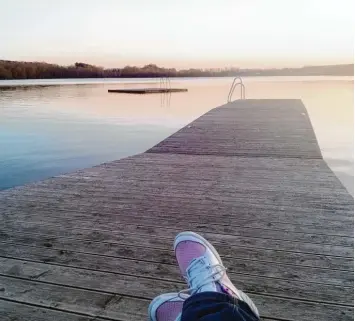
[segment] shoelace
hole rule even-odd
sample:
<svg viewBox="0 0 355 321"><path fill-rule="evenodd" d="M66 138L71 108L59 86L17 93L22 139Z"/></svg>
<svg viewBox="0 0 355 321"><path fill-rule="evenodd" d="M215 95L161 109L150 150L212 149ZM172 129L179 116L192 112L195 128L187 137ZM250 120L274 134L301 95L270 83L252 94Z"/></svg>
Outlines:
<svg viewBox="0 0 355 321"><path fill-rule="evenodd" d="M218 282L226 274L227 268L220 264L210 265L211 266L206 265L200 268L201 273L204 270L208 269L213 270L215 267L216 271L210 274L203 280L202 280L200 284L194 286L194 287L190 286L190 288L182 290L178 292L178 297L185 301L189 297L197 292L204 286L211 282ZM235 294L237 298L247 303L251 308L254 313L259 316L258 311L251 299L244 294L241 296L239 291ZM193 261L187 269L188 270L192 269L196 265L200 262L197 260ZM192 285L194 279L198 276L196 275L190 280L184 276L185 281L190 285ZM180 321L181 315L174 321ZM219 276L215 279L216 274ZM182 296L184 293L185 297Z"/></svg>
<svg viewBox="0 0 355 321"><path fill-rule="evenodd" d="M210 274L202 281L198 284L193 287L192 286L187 289L182 290L178 292L178 296L182 299L186 299L181 296L183 294L191 295L196 293L200 289L211 282L218 282L225 275L227 268L220 264L217 264L209 266L211 270L216 268L217 270L214 272ZM194 280L197 276L193 277L190 281L188 278L184 276L185 281L190 285L192 285ZM196 261L191 264L188 269L191 269L194 265L198 263L198 261ZM207 266L204 266L201 270L201 271L208 268ZM215 276L218 275L217 279Z"/></svg>

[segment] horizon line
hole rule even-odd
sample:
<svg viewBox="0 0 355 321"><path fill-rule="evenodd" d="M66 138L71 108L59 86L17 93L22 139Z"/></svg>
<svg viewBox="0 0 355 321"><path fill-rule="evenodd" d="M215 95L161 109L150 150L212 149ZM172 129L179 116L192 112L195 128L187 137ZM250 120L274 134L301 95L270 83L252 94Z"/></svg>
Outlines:
<svg viewBox="0 0 355 321"><path fill-rule="evenodd" d="M306 64L295 67L288 66L278 67L250 67L246 68L236 66L212 67L199 67L201 68L191 66L187 68L167 67L152 62L147 64L142 64L138 65L132 64L127 64L122 67L105 67L97 64L93 64L82 61L76 61L70 64L63 64L38 60L16 60L6 59L0 58L0 61L14 62L23 63L41 63L60 66L67 67L75 65L77 63L81 63L89 65L95 67L106 69L122 69L126 67L136 67L140 68L151 65L154 65L159 68L166 69L186 70L190 69L205 70L218 70L216 69L225 70L237 69L244 70L269 70L292 69L299 69L313 67L318 67L341 66L345 66L350 65L354 66L354 62L344 63L336 63L316 65L314 64Z"/></svg>

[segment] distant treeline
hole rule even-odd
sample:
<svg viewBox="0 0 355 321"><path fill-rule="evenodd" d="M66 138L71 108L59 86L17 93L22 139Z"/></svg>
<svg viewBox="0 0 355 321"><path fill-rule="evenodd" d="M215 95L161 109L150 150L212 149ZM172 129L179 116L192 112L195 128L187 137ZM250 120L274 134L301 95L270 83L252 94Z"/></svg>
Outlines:
<svg viewBox="0 0 355 321"><path fill-rule="evenodd" d="M241 69L237 68L203 69L193 69L177 70L174 68L164 68L151 64L147 65L143 67L129 66L122 68L104 68L80 62L70 66L63 66L41 62L24 62L0 60L0 79L39 79L62 78L116 78L120 77L124 78L165 77L212 77L235 76L294 76L327 75L350 76L354 75L354 64L323 66L308 66L300 68L266 69Z"/></svg>

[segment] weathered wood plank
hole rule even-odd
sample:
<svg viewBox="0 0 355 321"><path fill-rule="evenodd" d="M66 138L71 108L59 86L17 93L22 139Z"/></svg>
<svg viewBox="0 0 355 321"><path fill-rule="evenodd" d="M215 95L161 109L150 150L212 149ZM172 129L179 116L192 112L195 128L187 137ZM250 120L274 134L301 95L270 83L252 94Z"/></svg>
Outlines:
<svg viewBox="0 0 355 321"><path fill-rule="evenodd" d="M100 315L104 310L107 304L113 300L117 302L123 297L104 293L92 292L75 288L54 285L26 280L19 279L0 276L0 282L2 289L0 293L0 298L11 299L22 302L32 304L36 304L40 301L42 306L51 307L72 312L84 314L95 317Z"/></svg>
<svg viewBox="0 0 355 321"><path fill-rule="evenodd" d="M85 315L89 317L101 318L102 317L114 320L137 320L135 319L147 320L147 306L148 300L142 300L133 298L129 298L110 293L106 293L51 284L36 281L19 279L0 276L0 283L3 289L0 293L0 298L12 300L28 304L38 304L44 307ZM133 309L135 311L135 315L130 314Z"/></svg>
<svg viewBox="0 0 355 321"><path fill-rule="evenodd" d="M180 231L193 228L195 232L229 235L233 235L247 238L257 235L261 238L282 240L306 243L334 245L348 247L353 247L354 243L352 236L343 236L319 234L313 234L278 230L274 230L261 228L246 228L242 227L238 229L225 227L221 228L213 225L209 226L193 226L187 220L177 222L168 226L160 222L154 223L150 217L146 222L141 218L136 220L137 223L132 224L135 220L130 217L124 217L120 216L114 223L110 217L103 219L94 219L89 221L80 219L75 220L73 218L63 221L63 217L46 217L45 224L40 216L32 217L31 222L19 220L9 223L5 222L0 224L0 230L4 232L14 229L14 224L19 232L30 233L46 233L53 228L58 229L65 229L69 235L69 230L80 229L109 230L115 229L119 225L122 232L133 233L147 230L151 231L156 229L157 235L161 235L161 231L169 231L176 234Z"/></svg>
<svg viewBox="0 0 355 321"><path fill-rule="evenodd" d="M351 235L353 228L353 223L350 218L351 210L341 210L343 214L338 216L340 210L330 211L324 215L325 210L308 209L308 211L298 212L298 208L264 204L260 202L251 204L239 199L237 205L210 199L202 199L198 202L190 200L186 203L186 198L154 197L155 202L152 203L153 197L138 196L134 199L110 198L93 200L92 198L80 196L75 199L60 197L56 199L50 197L46 200L37 196L38 201L18 198L20 205L16 206L16 197L3 201L2 205L12 209L2 211L4 220L11 220L14 213L21 212L25 215L28 209L32 207L33 211L60 215L68 219L72 216L86 218L92 213L96 218L117 215L130 215L137 218L143 215L149 215L158 219L164 220L170 217L186 217L201 223L213 224L217 219L216 213L218 213L218 222L234 225L242 224L247 225L258 222L258 213L264 208L263 212L260 216L260 225L268 225L268 219L271 224L277 222L285 224L292 221L296 227L301 226L311 226L316 229L325 226L329 229L333 226L337 232L343 230L342 235ZM332 213L332 219L328 216Z"/></svg>
<svg viewBox="0 0 355 321"><path fill-rule="evenodd" d="M130 225L117 222L113 226L107 225L105 229L101 229L99 224L94 228L88 228L83 225L77 223L74 228L72 223L69 225L49 224L41 225L41 221L26 223L17 223L17 233L10 232L14 229L12 227L4 228L0 228L0 240L16 242L16 236L26 236L29 238L41 238L46 239L50 238L67 239L71 239L89 240L91 235L96 235L92 241L119 242L122 240L122 236L129 234L130 239L135 235L145 237L150 234L159 235L156 241L163 239L162 243L171 241L177 233L188 228L184 229L170 229L163 227L159 227L140 225ZM351 242L344 243L341 245L333 245L332 242L322 244L321 242L312 244L312 238L303 240L310 243L305 243L301 241L293 240L272 239L272 234L268 236L264 235L262 238L258 239L246 237L242 235L232 235L220 233L204 233L203 230L195 229L194 230L206 235L222 247L223 242L227 242L227 237L238 237L240 245L233 248L230 245L230 252L225 251L226 255L235 255L239 256L239 250L240 246L244 246L253 250L269 249L274 250L301 253L305 253L314 252L320 255L334 255L348 257L352 257L352 251ZM120 233L119 238L110 236L112 229L120 228ZM330 250L335 249L338 251L333 253L323 252L328 249ZM287 246L297 241L297 248ZM152 244L153 247L161 247L161 245L156 245ZM264 245L270 239L268 247ZM338 268L343 269L340 265ZM98 239L101 234L103 236ZM272 245L279 244L273 247Z"/></svg>
<svg viewBox="0 0 355 321"><path fill-rule="evenodd" d="M50 242L51 239L56 237L70 239L75 238L83 241L120 243L121 242L132 244L141 244L141 240L145 239L145 245L152 247L165 248L167 244L172 244L173 240L177 233L171 230L154 228L155 227L136 226L135 230L130 232L120 231L120 233L112 233L112 230L99 230L82 228L69 230L65 229L61 229L57 226L50 228L46 225L43 229L39 225L37 229L42 232L36 235L46 242ZM254 237L246 237L235 235L227 235L208 233L200 233L215 244L220 249L221 253L230 255L238 251L238 246L243 246L252 249L256 248L261 249L273 249L293 252L298 253L311 253L321 255L349 257L353 257L353 249L350 247L322 244L304 243L292 241ZM11 241L12 237L10 231L2 231L5 241ZM123 227L117 224L114 230ZM149 238L152 235L160 235L158 236ZM20 230L20 234L24 233Z"/></svg>
<svg viewBox="0 0 355 321"><path fill-rule="evenodd" d="M128 192L138 186L135 182L149 186L156 184L164 185L164 192L171 192L185 191L186 189L181 187L180 181L188 182L185 187L194 192L195 185L200 186L198 191L209 192L211 186L219 181L226 195L236 196L233 187L242 187L240 191L242 197L249 189L261 192L268 187L270 193L273 189L281 191L291 187L293 192L297 192L297 188L303 190L305 195L313 187L315 193L324 193L323 188L327 188L328 193L334 193L334 187L340 187L336 192L342 194L348 201L349 195L334 176L323 160L311 160L320 164L313 164L309 168L299 160L284 164L284 159L244 158L207 157L203 156L197 158L189 155L165 155L143 154L138 156L125 159L115 165L116 169L111 174L107 166L99 167L99 177L90 177L90 170L87 174L89 177L84 177L84 182L89 188L94 186L96 190L103 189L107 192L114 192L114 187L120 187L120 182L124 182ZM48 188L58 186L57 192L65 192L64 186L73 188L80 183L74 172L74 174L32 185L30 190L34 190L42 185ZM302 208L310 197L302 195L303 204L297 204ZM27 188L13 190L12 194L16 195L17 190L22 194ZM186 169L175 165L186 161ZM159 163L159 158L164 158L164 164ZM305 175L307 179L307 184L310 188L305 187ZM279 170L282 165L287 170ZM85 187L80 187L80 191L85 191ZM245 168L247 164L251 165L249 169ZM266 168L260 170L260 166L265 166ZM273 164L267 167L267 162ZM335 199L335 204L341 200ZM189 162L196 163L190 166ZM204 175L208 170L208 176ZM306 167L307 171L303 172ZM280 207L282 204L277 203ZM202 175L203 179L199 179Z"/></svg>
<svg viewBox="0 0 355 321"><path fill-rule="evenodd" d="M0 233L0 241L5 242L2 246L6 243L24 244L33 246L46 247L61 249L74 249L80 252L92 254L99 254L108 256L128 258L135 258L149 261L175 264L176 262L171 249L155 247L150 247L142 243L126 241L123 239L120 243L116 242L102 241L98 242L86 241L74 238L62 238L51 235L38 237L38 234L13 234L10 236ZM222 256L230 260L245 260L243 259L265 262L271 262L295 266L315 267L336 270L353 271L353 258L347 257L318 255L303 253L291 252L279 250L262 249L239 246L238 248L228 252L223 252Z"/></svg>
<svg viewBox="0 0 355 321"><path fill-rule="evenodd" d="M348 235L332 235L313 233L307 233L278 230L261 227L256 228L240 226L239 228L234 227L220 226L212 224L208 225L199 225L195 226L189 222L188 218L183 221L179 220L174 222L162 220L152 220L152 216L145 219L142 217L136 218L129 216L115 216L115 222L112 221L112 217L108 216L102 218L84 221L80 218L76 219L73 214L63 222L63 217L53 216L47 216L45 224L39 215L31 216L31 222L23 221L19 219L13 222L0 224L0 229L13 228L14 223L19 230L26 232L39 232L37 228L40 224L43 229L50 228L59 224L62 228L68 230L81 228L102 230L120 227L123 232L131 232L135 233L138 230L168 230L176 234L181 231L193 227L196 232L230 235L249 237L257 235L261 238L271 238L280 240L300 242L306 243L310 242L314 243L354 247L354 242L353 237ZM322 232L319 228L318 232Z"/></svg>
<svg viewBox="0 0 355 321"><path fill-rule="evenodd" d="M184 287L183 282L176 282L161 280L158 282L152 278L144 278L128 275L104 272L93 270L81 269L70 267L31 262L12 259L0 258L0 274L7 276L17 277L70 286L88 289L99 290L103 290L107 292L143 298L151 298L158 294L172 292L177 292Z"/></svg>
<svg viewBox="0 0 355 321"><path fill-rule="evenodd" d="M46 321L50 320L61 321L100 321L108 320L110 319L97 317L89 317L72 313L55 310L51 307L50 309L26 304L22 302L14 302L0 299L0 310L2 313L2 321ZM129 300L127 307L131 308L132 310L119 320L124 321L147 321L147 315L142 316L142 315L131 313L134 311L137 304L137 310L140 309L140 305L147 307L147 302L143 300L134 299L124 297L125 301ZM263 320L268 321L280 321L273 318L267 318L263 317Z"/></svg>
<svg viewBox="0 0 355 321"><path fill-rule="evenodd" d="M189 182L188 188L192 189L197 186L199 189L210 187L212 183L218 181L222 175L224 185L232 187L243 186L245 190L258 190L268 192L280 190L286 191L303 192L308 191L301 179L301 174L306 175L310 175L309 191L315 194L320 192L329 194L334 187L334 183L326 176L321 180L315 176L321 172L319 169L312 173L299 166L289 167L288 171L280 170L276 168L259 170L251 168L247 170L242 168L238 170L238 167L228 169L220 166L202 166L196 169L196 165L188 170L187 173L192 173L188 180L183 176L176 176L178 173L175 163L185 157L206 160L214 162L214 159L220 160L220 157L215 157L175 155L159 155L149 154L155 159L166 158L166 164L153 164L144 154L135 158L129 158L130 164L124 162L115 166L122 168L116 168L112 170L106 167L102 167L100 175L89 175L90 173L86 173L85 177L79 177L80 173L60 177L56 180L46 181L37 184L32 187L34 191L43 187L61 187L72 185L80 187L79 191L83 188L95 187L96 188L107 189L122 182L126 183L135 179L139 182L153 188L170 182L171 187L182 193L184 190L178 181L182 179ZM204 169L209 170L209 174L213 176L203 180L198 180L198 173L203 173ZM158 181L156 180L157 174L150 172L154 168L159 169L165 175ZM339 189L338 194L348 197L347 193ZM226 174L229 173L233 176L224 178L222 174ZM232 177L238 177L238 182L234 181ZM132 177L126 176L132 171ZM212 178L219 172L219 177ZM253 157L248 159L255 163ZM261 159L257 158L256 160L261 162ZM234 159L231 165L237 161ZM194 194L198 195L198 189ZM269 159L270 163L275 160ZM223 161L228 162L228 158ZM258 181L258 185L254 184Z"/></svg>
<svg viewBox="0 0 355 321"><path fill-rule="evenodd" d="M157 168L149 169L147 163L142 175L151 171L159 174L149 179L136 180L139 184L132 184L132 178L116 176L109 178L115 182L110 185L102 179L90 180L86 182L88 189L77 184L60 184L58 188L47 186L43 193L34 186L31 191L21 190L22 196L15 195L13 200L10 196L2 201L4 207L12 208L12 213L8 211L3 215L10 216L19 211L16 205L20 202L21 206L34 206L33 202L25 202L30 196L36 199L36 205L44 201L47 205L47 211L52 207L61 209L76 208L80 211L86 212L93 209L105 211L110 209L121 214L136 215L155 212L155 215L167 215L179 217L195 213L215 220L217 212L222 220L233 220L238 222L249 219L255 215L262 220L287 222L291 220L297 224L311 224L339 230L345 229L352 224L352 212L353 208L351 198L343 188L345 204L340 203L341 197L336 195L337 203L328 204L323 201L326 194L323 190L315 203L315 195L285 195L280 192L274 194L270 192L254 191L259 196L251 200L249 196L252 191L245 191L244 187L250 179L248 176L245 182L240 182L239 176L244 176L239 173L233 174L242 187L239 191L221 184L227 177L216 177L216 183L211 182L203 187L185 187L186 191L179 195L176 190L176 186L171 186L171 180L162 178L164 170ZM192 183L183 182L195 171L181 175L181 169L176 174L177 179L181 180L180 185L188 186ZM152 192L149 181L157 181L161 180L160 187ZM223 189L216 196L213 191L217 187L219 180ZM195 190L200 190L200 196L194 196ZM209 177L219 170L209 171ZM134 183L135 170L131 169ZM259 181L263 180L264 174L260 174ZM311 197L313 201L307 205L307 201ZM283 185L278 182L280 189L284 189ZM174 170L167 168L165 173ZM329 190L334 191L334 184ZM136 195L133 201L131 195ZM199 176L204 175L201 170ZM297 212L300 208L302 213ZM211 188L214 183L216 187ZM224 196L218 198L220 194ZM175 206L178 201L179 206ZM186 156L176 155L182 157Z"/></svg>
<svg viewBox="0 0 355 321"><path fill-rule="evenodd" d="M271 263L265 264L245 260L243 261L223 258L225 264L228 268L230 278L237 285L249 293L273 295L278 296L281 292L287 297L307 300L310 296L314 301L352 305L354 298L343 290L352 287L352 273L310 268L304 268L296 269L290 266L280 266ZM55 264L114 273L121 274L127 274L132 276L154 278L162 280L181 282L182 280L176 264L165 264L157 262L148 262L133 258L127 259L101 256L76 252L72 251L21 246L10 244L5 250L0 250L0 256L6 258L24 259L34 262ZM154 251L150 252L154 255Z"/></svg>
<svg viewBox="0 0 355 321"><path fill-rule="evenodd" d="M305 107L300 100L241 100L212 110L152 148L147 152L166 153L172 153L233 156L240 155L293 157L304 158L321 158L321 154Z"/></svg>
<svg viewBox="0 0 355 321"><path fill-rule="evenodd" d="M168 254L161 257L166 262L172 262L169 258L172 253L170 248L165 247L161 244L166 244L171 243L171 239L162 239L160 244L151 246L147 244L139 243L139 237L135 237L131 235L124 236L118 241L111 242L107 239L103 239L99 242L72 237L67 234L63 238L54 231L50 234L36 234L24 233L16 234L0 233L0 241L5 242L19 243L37 246L56 247L65 249L75 247L75 249L88 253L105 253L108 255L114 255L111 253L116 253L120 256L124 256L125 253L131 256L131 252L120 251L120 247L139 247L141 252L146 252L148 249L158 251L166 251ZM305 266L344 270L353 270L353 258L349 257L318 255L306 253L284 251L281 249L273 249L253 248L246 246L239 246L226 251L220 246L220 251L223 256L240 259L247 259L258 260L266 262L273 262L283 264L290 264L294 266Z"/></svg>
<svg viewBox="0 0 355 321"><path fill-rule="evenodd" d="M46 321L50 320L61 321L103 321L104 319L99 318L87 317L80 315L72 313L64 312L56 310L43 308L41 307L23 304L23 302L10 302L6 300L0 300L0 310L2 314L1 316L3 321Z"/></svg>
<svg viewBox="0 0 355 321"><path fill-rule="evenodd" d="M99 211L89 208L83 213L70 207L64 209L50 206L46 203L36 203L32 203L28 206L18 207L14 210L8 211L4 209L3 216L3 224L13 224L25 219L31 221L44 216L47 218L45 223L52 222L52 219L62 218L62 221L75 223L78 220L82 221L84 219L104 223L108 225L112 224L112 220L111 216L114 215L116 220L122 223L128 222L133 223L140 222L145 225L152 224L152 218L155 218L155 224L161 226L180 226L186 224L188 224L181 220L181 216L174 215L174 211L170 216L171 211L159 213L148 210L141 214L132 211L132 207L127 206L118 212L117 209L110 210L102 207ZM200 214L188 217L188 223L192 228L197 231L202 228L206 229L210 232L231 234L231 231L235 231L239 229L257 229L276 230L288 232L299 233L341 236L349 237L353 229L352 224L346 224L339 222L334 222L329 226L312 224L314 225L293 224L277 221L271 221L266 217L256 218L255 210L250 210L251 219L230 221L230 225L223 221L217 221L215 216L211 216ZM275 211L270 211L270 213L275 213ZM17 215L20 211L21 215ZM127 215L129 210L130 215Z"/></svg>
<svg viewBox="0 0 355 321"><path fill-rule="evenodd" d="M126 190L118 184L113 186L107 186L112 191L96 188L88 191L84 189L80 191L75 190L75 184L67 185L69 184L62 185L56 188L48 186L48 191L34 188L32 190L23 190L20 195L14 197L22 201L36 196L40 201L44 201L47 193L49 203L53 199L67 199L78 204L79 207L83 201L90 196L97 195L98 201L109 200L114 205L126 202L132 197L132 192L138 192L140 187L145 188L139 198L157 196L157 200L162 200L167 197L174 195L173 201L186 201L192 198L196 203L200 201L222 201L228 203L225 205L236 205L235 199L239 200L242 204L252 206L262 202L266 207L278 205L278 206L288 208L296 207L296 209L304 207L312 214L312 209L318 209L323 210L329 208L329 204L322 202L322 197L328 195L318 190L315 194L305 192L299 193L295 192L275 191L244 190L242 185L232 188L227 186L219 187L216 184L212 190L206 186L198 191L197 186L194 191L189 194L189 188L174 193L171 185L169 188L169 182L154 189L143 182L137 182L135 186L131 187L127 184ZM352 208L350 202L352 198L348 196L337 193L330 193L339 198L334 203L332 209L335 211L340 211L340 215L335 218L329 215L328 218L332 221L342 220L346 219ZM255 198L248 200L248 193L256 193ZM15 199L8 197L8 201L4 205L8 204ZM52 194L57 191L58 197ZM72 189L70 193L65 189ZM220 198L218 198L218 193L221 193ZM329 214L325 211L323 215ZM304 206L301 205L303 200Z"/></svg>
<svg viewBox="0 0 355 321"><path fill-rule="evenodd" d="M127 176L131 171L137 174L137 180L133 177L129 178L122 175L121 171L110 174L108 182L104 180L105 167L102 168L103 173L101 177L79 179L75 177L64 177L43 185L33 185L30 190L26 189L16 189L12 191L13 195L21 196L25 193L36 193L40 196L49 189L56 190L62 195L69 194L64 188L69 188L74 192L88 193L95 192L100 196L103 192L115 194L117 188L116 196L121 194L125 196L143 186L147 189L140 191L150 194L161 192L165 195L171 194L182 197L198 198L203 193L212 198L218 195L226 199L232 200L232 196L244 198L250 191L259 192L254 196L267 201L267 197L280 192L283 197L284 204L277 203L280 207L293 205L303 207L299 200L303 201L304 206L313 206L322 200L324 205L324 195L338 195L334 202L340 210L342 205L348 205L351 198L344 188L334 190L335 187L341 187L341 183L336 180L326 187L312 180L309 184L309 188L305 187L304 181L292 181L281 171L260 172L255 171L243 173L236 170L232 167L223 174L219 168L210 163L210 167L192 168L181 175L181 168L177 172L175 164L170 164L164 168L145 162L145 158L137 157L144 166L126 166L124 161L121 166ZM198 175L203 176L203 170L208 170L208 174L213 179L198 181ZM177 158L181 160L182 155L168 155L167 161ZM156 173L149 179L146 174L151 171ZM187 183L186 188L181 187L180 181ZM164 178L164 172L170 173L170 177ZM191 181L191 177L196 176L195 180ZM299 172L302 168L294 168ZM182 156L195 158L194 156ZM134 163L134 159L129 160ZM172 179L176 183L171 183ZM162 155L155 156L157 158Z"/></svg>
<svg viewBox="0 0 355 321"><path fill-rule="evenodd" d="M97 291L103 290L108 292L121 294L123 292L135 294L152 299L156 294L161 292L154 293L154 291L148 292L136 285L131 277L124 276L120 279L111 277L112 275L95 271L87 271L56 266L49 270L48 265L29 263L26 264L22 263L14 265L10 260L1 263L0 270L8 268L12 265L10 269L15 275L24 278L33 278L37 281L41 281L53 283L57 283L58 279L54 274L54 270L65 269L65 274L59 271L60 277L59 281L63 283L63 275L65 275L65 281L72 286L87 289L88 287ZM279 319L293 319L296 315L298 320L309 320L309 318L316 320L324 318L332 318L338 320L350 320L353 312L352 307L341 306L292 300L281 298L276 298L259 295L251 295L252 298L260 308L263 316ZM164 281L156 282L155 280L157 290L160 290L161 283L165 284L168 283ZM170 282L170 290L180 284ZM120 286L123 282L127 282L125 287Z"/></svg>

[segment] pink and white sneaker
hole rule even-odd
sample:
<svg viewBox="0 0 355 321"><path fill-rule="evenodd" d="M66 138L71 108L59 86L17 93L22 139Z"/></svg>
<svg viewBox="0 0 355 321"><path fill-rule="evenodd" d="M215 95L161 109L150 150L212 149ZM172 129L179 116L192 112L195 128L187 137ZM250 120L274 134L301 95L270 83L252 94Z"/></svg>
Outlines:
<svg viewBox="0 0 355 321"><path fill-rule="evenodd" d="M177 293L167 293L158 296L151 302L148 309L148 313L151 321L179 321L181 317L182 309L184 301L188 298L188 295L181 294Z"/></svg>
<svg viewBox="0 0 355 321"><path fill-rule="evenodd" d="M184 278L188 283L189 289L180 292L180 295L187 293L191 295L198 293L209 291L212 292L219 292L227 294L247 303L255 315L259 317L258 311L252 300L244 293L236 288L229 279L226 273L226 269L223 265L222 261L216 249L205 239L201 236L193 232L182 232L175 237L174 248L177 260L182 274Z"/></svg>

